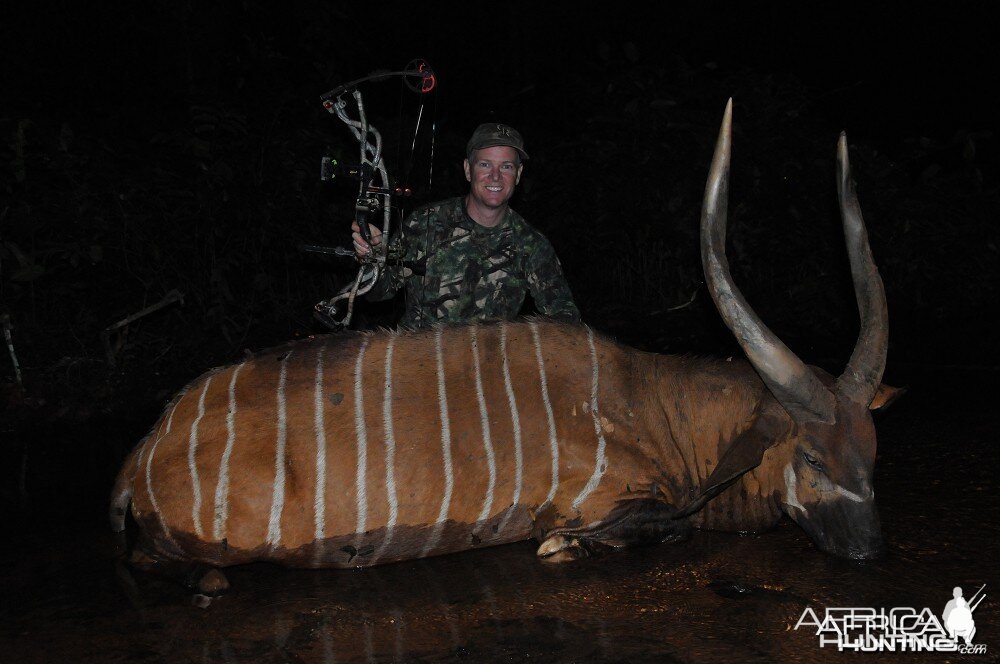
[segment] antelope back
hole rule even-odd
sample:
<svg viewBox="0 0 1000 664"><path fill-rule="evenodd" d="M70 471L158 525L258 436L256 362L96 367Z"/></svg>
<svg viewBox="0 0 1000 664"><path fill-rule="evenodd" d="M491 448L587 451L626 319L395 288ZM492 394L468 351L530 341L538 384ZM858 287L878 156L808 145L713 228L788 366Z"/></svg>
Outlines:
<svg viewBox="0 0 1000 664"><path fill-rule="evenodd" d="M422 333L333 335L292 344L203 375L174 400L144 444L136 465L133 510L158 554L225 565L265 558L305 566L353 566L417 557L524 539L529 535L533 515L559 505L576 517L595 518L587 504L606 469L604 432L599 415L598 365L613 362L618 347L595 339L588 328L533 321L522 324L441 328Z"/></svg>

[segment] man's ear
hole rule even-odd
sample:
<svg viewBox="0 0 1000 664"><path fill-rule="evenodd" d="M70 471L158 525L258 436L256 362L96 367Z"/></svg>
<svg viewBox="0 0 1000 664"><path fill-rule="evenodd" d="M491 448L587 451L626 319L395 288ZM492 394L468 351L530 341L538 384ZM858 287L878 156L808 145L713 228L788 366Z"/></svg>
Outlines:
<svg viewBox="0 0 1000 664"><path fill-rule="evenodd" d="M471 174L471 166L469 161L470 160L466 159L463 161L463 165L465 176L468 182L471 182L472 179Z"/></svg>
<svg viewBox="0 0 1000 664"><path fill-rule="evenodd" d="M516 176L515 185L518 185L520 181L523 169L523 163L517 166L517 171Z"/></svg>

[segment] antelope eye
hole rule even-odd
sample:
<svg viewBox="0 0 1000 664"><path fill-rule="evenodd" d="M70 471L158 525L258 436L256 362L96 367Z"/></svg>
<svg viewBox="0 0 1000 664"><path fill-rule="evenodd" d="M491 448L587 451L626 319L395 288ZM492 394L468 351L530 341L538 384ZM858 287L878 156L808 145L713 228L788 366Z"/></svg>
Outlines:
<svg viewBox="0 0 1000 664"><path fill-rule="evenodd" d="M818 469L822 470L822 464L820 460L807 452L803 451L802 454L807 463Z"/></svg>

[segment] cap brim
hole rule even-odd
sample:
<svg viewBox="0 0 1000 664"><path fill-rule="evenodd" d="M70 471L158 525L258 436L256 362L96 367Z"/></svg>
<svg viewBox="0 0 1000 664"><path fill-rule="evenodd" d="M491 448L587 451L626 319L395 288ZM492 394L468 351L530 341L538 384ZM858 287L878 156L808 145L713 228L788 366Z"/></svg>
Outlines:
<svg viewBox="0 0 1000 664"><path fill-rule="evenodd" d="M503 146L511 147L518 153L522 160L528 160L529 158L528 154L522 149L507 142L491 140L487 140L473 148L470 151L482 149L490 147Z"/></svg>

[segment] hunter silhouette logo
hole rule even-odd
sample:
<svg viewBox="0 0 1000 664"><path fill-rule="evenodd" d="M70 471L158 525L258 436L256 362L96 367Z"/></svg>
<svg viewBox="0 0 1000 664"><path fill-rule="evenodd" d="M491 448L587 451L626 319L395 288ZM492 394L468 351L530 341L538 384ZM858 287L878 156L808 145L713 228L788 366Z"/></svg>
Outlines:
<svg viewBox="0 0 1000 664"><path fill-rule="evenodd" d="M953 599L947 603L942 614L942 621L950 637L955 641L959 637L963 638L967 646L971 644L976 631L975 622L972 614L979 605L986 597L985 593L980 596L985 587L985 583L967 602L963 597L962 587L955 587L953 591Z"/></svg>
<svg viewBox="0 0 1000 664"><path fill-rule="evenodd" d="M953 599L946 604L940 620L930 608L919 609L910 607L878 608L859 607L827 608L820 613L808 606L804 611L793 629L813 627L820 647L835 646L838 651L877 652L955 652L962 654L986 654L987 644L972 642L976 632L973 613L986 597L983 584L970 599L964 599L961 586L953 589Z"/></svg>

